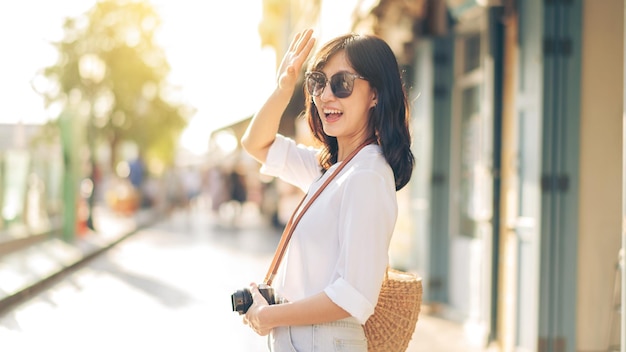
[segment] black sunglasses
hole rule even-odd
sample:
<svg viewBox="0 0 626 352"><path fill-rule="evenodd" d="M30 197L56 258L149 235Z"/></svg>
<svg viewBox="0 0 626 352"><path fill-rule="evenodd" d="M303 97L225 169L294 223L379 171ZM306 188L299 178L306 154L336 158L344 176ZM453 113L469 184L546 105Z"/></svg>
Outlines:
<svg viewBox="0 0 626 352"><path fill-rule="evenodd" d="M330 87L334 95L338 98L347 98L352 94L354 86L354 82L356 78L365 80L365 78L357 74L344 71L334 74L330 79ZM308 91L311 96L316 97L320 96L323 92L329 80L323 72L315 71L311 72L307 72L305 76L305 83Z"/></svg>

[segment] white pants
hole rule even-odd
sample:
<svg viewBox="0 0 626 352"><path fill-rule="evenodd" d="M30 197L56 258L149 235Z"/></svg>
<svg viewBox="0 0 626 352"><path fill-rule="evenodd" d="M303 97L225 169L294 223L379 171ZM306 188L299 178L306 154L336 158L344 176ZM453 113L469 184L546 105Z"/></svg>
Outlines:
<svg viewBox="0 0 626 352"><path fill-rule="evenodd" d="M367 342L363 327L355 318L350 317L338 321L320 324L297 326L278 327L273 329L269 336L268 340L269 350L272 352L333 352L344 351L367 352Z"/></svg>

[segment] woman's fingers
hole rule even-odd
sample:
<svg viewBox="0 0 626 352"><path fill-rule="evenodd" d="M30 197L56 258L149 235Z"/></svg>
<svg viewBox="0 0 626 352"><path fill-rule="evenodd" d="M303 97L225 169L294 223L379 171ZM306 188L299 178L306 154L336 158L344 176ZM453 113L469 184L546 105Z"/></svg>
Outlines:
<svg viewBox="0 0 626 352"><path fill-rule="evenodd" d="M307 57L315 41L312 37L313 31L311 28L306 30L298 33L290 45L289 49L286 55L288 57L290 57L296 60L301 56L304 56L301 61Z"/></svg>
<svg viewBox="0 0 626 352"><path fill-rule="evenodd" d="M306 42L311 36L313 31L310 29L306 29L308 30L301 31L297 33L290 44L289 49L288 47L288 52L292 52L296 53L300 51L304 42Z"/></svg>
<svg viewBox="0 0 626 352"><path fill-rule="evenodd" d="M304 62L309 55L312 48L316 40L312 36L313 30L307 30L299 44L297 49L296 56L297 54L296 60L298 60L300 64Z"/></svg>
<svg viewBox="0 0 626 352"><path fill-rule="evenodd" d="M268 304L266 299L262 295L259 290L258 286L255 282L250 285L250 290L252 298L254 303L261 303Z"/></svg>
<svg viewBox="0 0 626 352"><path fill-rule="evenodd" d="M304 49L306 45L310 42L312 35L313 31L312 29L308 29L303 32L302 32L298 35L299 39L295 50L296 54L300 54Z"/></svg>
<svg viewBox="0 0 626 352"><path fill-rule="evenodd" d="M267 305L267 302L260 292L257 284L253 282L249 287L250 292L253 299L253 302L251 306L248 310L244 317L244 324L248 325L253 331L262 336L269 334L269 330L261 328L259 318L257 315L258 311L260 305Z"/></svg>
<svg viewBox="0 0 626 352"><path fill-rule="evenodd" d="M277 80L280 88L292 88L295 84L297 80L297 75L310 53L315 42L312 29L308 29L297 33L284 56L278 71Z"/></svg>
<svg viewBox="0 0 626 352"><path fill-rule="evenodd" d="M289 60L287 68L289 74L294 74L299 72L305 61L308 57L310 53L315 42L315 40L312 36L314 30L308 29L299 35L299 39L294 51L289 54Z"/></svg>
<svg viewBox="0 0 626 352"><path fill-rule="evenodd" d="M299 42L299 41L303 34L303 32L298 32L290 44L288 51L294 51L296 48Z"/></svg>

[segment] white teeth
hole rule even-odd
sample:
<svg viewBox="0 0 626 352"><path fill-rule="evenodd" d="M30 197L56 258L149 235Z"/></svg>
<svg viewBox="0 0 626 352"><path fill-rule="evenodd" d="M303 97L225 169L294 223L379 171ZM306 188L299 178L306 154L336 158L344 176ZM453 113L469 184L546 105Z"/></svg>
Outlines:
<svg viewBox="0 0 626 352"><path fill-rule="evenodd" d="M342 112L338 110L324 110L324 113L327 114L339 114Z"/></svg>

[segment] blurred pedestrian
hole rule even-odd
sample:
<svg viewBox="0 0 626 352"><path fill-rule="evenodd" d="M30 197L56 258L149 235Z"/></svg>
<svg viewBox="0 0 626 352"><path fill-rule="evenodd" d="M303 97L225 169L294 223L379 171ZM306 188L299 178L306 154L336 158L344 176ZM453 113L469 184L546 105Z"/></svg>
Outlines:
<svg viewBox="0 0 626 352"><path fill-rule="evenodd" d="M245 176L241 174L238 170L232 170L230 174L231 198L231 200L235 201L241 205L246 202L247 198L247 189L245 180Z"/></svg>
<svg viewBox="0 0 626 352"><path fill-rule="evenodd" d="M228 201L231 195L229 191L230 186L223 168L219 166L212 166L208 171L207 184L208 182L209 195L211 206L211 212L215 218L219 219L221 206Z"/></svg>
<svg viewBox="0 0 626 352"><path fill-rule="evenodd" d="M175 168L167 168L164 173L163 178L165 189L165 203L166 203L165 207L168 215L172 213L176 209L185 205L185 190L181 178L179 171Z"/></svg>
<svg viewBox="0 0 626 352"><path fill-rule="evenodd" d="M230 225L234 226L238 224L244 210L244 206L247 200L247 188L245 176L236 165L229 173L228 182L230 189L230 198L228 202L228 214Z"/></svg>
<svg viewBox="0 0 626 352"><path fill-rule="evenodd" d="M302 217L294 232L274 283L274 291L286 304L269 305L260 294L256 283L251 283L250 288L254 302L245 315L244 322L260 335L268 335L271 351L309 351L315 346L321 350L334 350L335 341L352 346L351 351L368 351L363 325L373 313L388 264L388 251L398 212L396 192L407 184L412 174L414 158L410 148L409 116L406 94L397 61L388 44L376 36L349 34L337 37L324 45L313 59L305 76L305 113L314 138L320 143L321 148L307 147L278 134L280 119L294 92L300 71L315 43L312 30L306 30L296 35L283 59L279 69L277 87L254 117L242 139L243 148L263 165L262 172L279 177L308 193L304 204L345 159L348 164L332 181Z"/></svg>
<svg viewBox="0 0 626 352"><path fill-rule="evenodd" d="M140 191L144 181L145 175L145 166L142 157L138 157L129 163L129 179L134 188L138 191Z"/></svg>
<svg viewBox="0 0 626 352"><path fill-rule="evenodd" d="M142 207L146 206L143 189L144 183L146 176L145 164L142 157L138 156L137 158L133 160L128 164L129 168L129 173L128 178L133 188L137 198L138 206Z"/></svg>
<svg viewBox="0 0 626 352"><path fill-rule="evenodd" d="M182 170L181 175L181 181L185 198L184 203L184 207L189 211L193 210L196 206L196 203L201 193L202 189L202 180L200 172L196 168L192 166L188 166Z"/></svg>

